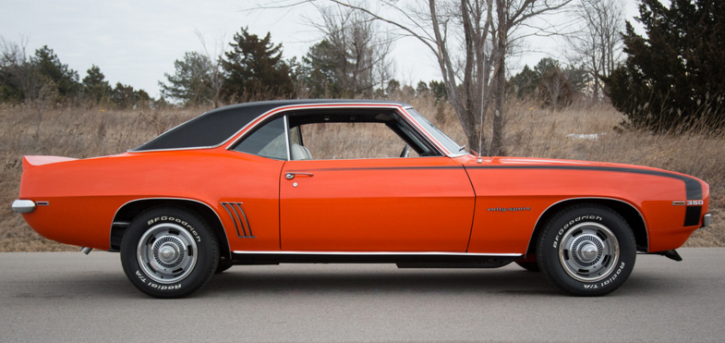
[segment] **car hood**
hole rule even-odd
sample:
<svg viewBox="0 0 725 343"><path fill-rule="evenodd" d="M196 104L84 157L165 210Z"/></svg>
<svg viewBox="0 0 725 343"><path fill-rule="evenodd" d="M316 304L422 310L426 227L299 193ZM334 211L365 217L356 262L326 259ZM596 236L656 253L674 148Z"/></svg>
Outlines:
<svg viewBox="0 0 725 343"><path fill-rule="evenodd" d="M629 164L598 162L574 160L538 158L514 157L485 157L479 162L476 156L468 154L457 159L466 167L494 167L505 168L509 167L513 168L518 167L524 168L561 169L595 169L599 168L608 169L619 169L638 170L650 172L666 173L679 175L690 178L695 178L688 175L651 167L647 167Z"/></svg>
<svg viewBox="0 0 725 343"><path fill-rule="evenodd" d="M631 164L598 162L559 159L547 158L523 157L501 157L497 156L491 157L483 157L479 163L476 156L470 155L460 157L460 162L465 166L487 166L494 167L498 166L503 167L509 166L513 167L518 166L524 167L528 166L535 167L562 167L564 168L568 166L573 167L600 167L619 168L636 169L656 171L667 172L663 169L639 166Z"/></svg>

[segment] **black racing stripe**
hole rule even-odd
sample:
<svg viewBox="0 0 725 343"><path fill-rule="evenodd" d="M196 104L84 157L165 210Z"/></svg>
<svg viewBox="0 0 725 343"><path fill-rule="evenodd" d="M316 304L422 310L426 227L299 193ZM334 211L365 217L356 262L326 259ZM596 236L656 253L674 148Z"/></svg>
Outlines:
<svg viewBox="0 0 725 343"><path fill-rule="evenodd" d="M466 166L466 168L473 169L538 169L561 170L577 170L598 171L615 172L639 174L649 175L672 178L680 180L685 183L687 200L700 200L703 196L701 183L697 179L677 174L661 171L655 171L631 168L611 167L579 166Z"/></svg>
<svg viewBox="0 0 725 343"><path fill-rule="evenodd" d="M700 217L702 209L702 206L690 206L686 208L686 213L685 217L684 226L691 226L698 225L700 221Z"/></svg>

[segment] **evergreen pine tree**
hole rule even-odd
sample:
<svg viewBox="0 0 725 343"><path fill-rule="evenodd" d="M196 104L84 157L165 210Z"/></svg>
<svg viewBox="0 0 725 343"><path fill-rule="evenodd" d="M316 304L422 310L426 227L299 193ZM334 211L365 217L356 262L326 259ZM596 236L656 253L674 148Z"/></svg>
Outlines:
<svg viewBox="0 0 725 343"><path fill-rule="evenodd" d="M87 76L83 78L82 83L83 87L83 91L87 99L97 104L109 99L112 93L112 89L108 82L105 79L105 75L101 72L99 67L93 64L92 67L87 70Z"/></svg>
<svg viewBox="0 0 725 343"><path fill-rule="evenodd" d="M185 52L183 60L178 60L174 61L175 71L174 75L164 74L168 81L168 85L159 81L162 97L169 97L183 101L185 105L191 105L213 100L215 92L211 89L209 80L213 71L214 65L207 56L196 52Z"/></svg>
<svg viewBox="0 0 725 343"><path fill-rule="evenodd" d="M58 95L65 98L78 95L81 88L78 74L75 70L69 68L67 64L62 64L54 51L46 46L35 51L35 56L31 57L31 63L35 65L39 74L55 84L57 88Z"/></svg>
<svg viewBox="0 0 725 343"><path fill-rule="evenodd" d="M725 2L721 0L672 0L669 9L656 0L640 0L640 17L636 18L645 28L646 38L636 34L632 25L628 21L624 37L626 60L609 78L604 79L607 93L615 107L627 115L629 124L638 128L646 128L658 131L666 131L683 125L689 126L704 118L708 128L725 126L725 28Z"/></svg>
<svg viewBox="0 0 725 343"><path fill-rule="evenodd" d="M305 74L304 78L309 94L309 98L337 98L341 97L342 90L339 81L340 66L336 57L336 51L332 45L328 40L323 40L311 47L306 55L302 58L303 64L303 69Z"/></svg>
<svg viewBox="0 0 725 343"><path fill-rule="evenodd" d="M294 91L292 80L289 74L289 68L282 58L282 44L274 45L271 41L271 37L269 33L261 40L257 35L249 33L247 28L242 28L240 33L235 34L231 43L232 51L226 52L222 63L226 76L222 90L222 94L228 97L240 96L244 94L266 94L276 97L284 97L291 96Z"/></svg>
<svg viewBox="0 0 725 343"><path fill-rule="evenodd" d="M429 89L427 85L424 81L419 81L416 88L416 96L422 96L429 92Z"/></svg>

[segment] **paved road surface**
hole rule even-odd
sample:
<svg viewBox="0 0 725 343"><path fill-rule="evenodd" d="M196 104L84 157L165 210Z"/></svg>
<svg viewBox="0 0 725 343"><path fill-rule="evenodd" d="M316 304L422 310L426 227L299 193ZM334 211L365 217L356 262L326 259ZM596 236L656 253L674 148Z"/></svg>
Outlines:
<svg viewBox="0 0 725 343"><path fill-rule="evenodd" d="M609 296L598 298L576 298L562 295L539 274L526 272L514 265L494 270L399 270L393 265L296 265L236 267L216 277L201 291L186 299L166 300L153 299L137 291L125 278L117 254L94 251L89 257L79 253L0 253L0 342L131 342L135 341L318 342L470 342L476 341L577 342L718 342L725 340L725 249L680 249L684 262L677 263L660 256L639 255L633 274L624 286Z"/></svg>

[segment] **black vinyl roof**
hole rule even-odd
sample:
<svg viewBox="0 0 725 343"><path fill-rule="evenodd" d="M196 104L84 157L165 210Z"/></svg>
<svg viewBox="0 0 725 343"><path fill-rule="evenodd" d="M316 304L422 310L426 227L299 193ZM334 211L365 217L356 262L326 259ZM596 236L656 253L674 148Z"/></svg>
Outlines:
<svg viewBox="0 0 725 343"><path fill-rule="evenodd" d="M365 104L363 103L397 105L405 107L410 105L398 102L371 100L327 99L323 100L317 99L303 99L301 100L286 100L255 102L233 105L211 110L168 131L148 142L132 150L133 152L155 150L207 147L217 146L230 138L242 128L264 113L276 108L286 106L320 104L343 104L348 103Z"/></svg>

